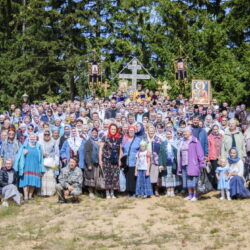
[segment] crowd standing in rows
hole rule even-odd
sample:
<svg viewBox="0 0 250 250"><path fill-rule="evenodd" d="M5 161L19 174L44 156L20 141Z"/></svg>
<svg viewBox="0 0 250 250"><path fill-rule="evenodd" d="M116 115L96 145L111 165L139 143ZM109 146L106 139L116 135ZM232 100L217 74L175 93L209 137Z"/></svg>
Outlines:
<svg viewBox="0 0 250 250"><path fill-rule="evenodd" d="M249 178L250 156L250 116L244 104L231 108L226 102L219 106L214 98L209 106L199 105L194 105L192 99L186 99L180 94L176 100L171 100L158 92L148 91L139 93L131 98L119 91L108 98L94 98L87 101L71 101L60 103L25 104L20 108L13 103L8 111L4 111L0 116L0 129L1 133L0 144L1 167L0 174L0 193L3 206L8 206L8 200L12 199L20 206L23 193L24 204L34 199L34 195L49 196L58 195L58 202L63 203L67 201L67 197L75 199L84 192L88 191L89 197L94 198L100 189L105 190L105 198L114 200L120 193L124 192L130 197L147 197L163 195L173 197L180 192L186 200L196 201L199 196L199 182L201 173L205 171L213 188L221 191L220 199L250 198L250 193L247 187L247 182Z"/></svg>

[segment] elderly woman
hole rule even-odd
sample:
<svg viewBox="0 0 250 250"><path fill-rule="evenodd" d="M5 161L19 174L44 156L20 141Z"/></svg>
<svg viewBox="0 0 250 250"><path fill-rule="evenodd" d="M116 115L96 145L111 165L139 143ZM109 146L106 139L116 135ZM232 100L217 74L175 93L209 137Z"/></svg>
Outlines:
<svg viewBox="0 0 250 250"><path fill-rule="evenodd" d="M188 196L183 199L188 200L197 201L198 197L197 191L198 181L201 169L205 167L205 163L203 150L199 141L196 137L192 136L192 132L190 128L185 128L184 133L184 139L180 145L178 152L178 164L177 173L182 175L182 179L183 189L188 189Z"/></svg>
<svg viewBox="0 0 250 250"><path fill-rule="evenodd" d="M159 175L159 156L160 148L162 140L156 135L156 131L154 126L150 126L148 130L147 136L143 139L148 143L148 151L149 151L152 158L151 158L150 177L151 183L154 188L154 192L155 196L159 196L158 188L157 184Z"/></svg>
<svg viewBox="0 0 250 250"><path fill-rule="evenodd" d="M209 177L210 181L214 188L216 188L217 185L215 184L217 183L215 171L218 165L218 160L221 154L221 149L223 137L219 132L219 126L217 125L213 125L212 130L208 137L208 159L210 162L211 166L211 170L209 174Z"/></svg>
<svg viewBox="0 0 250 250"><path fill-rule="evenodd" d="M20 194L17 187L18 183L18 177L17 173L12 167L12 161L11 159L7 159L4 166L0 171L0 194L2 194L3 198L2 206L8 206L8 199L12 199L17 203L15 204L20 205Z"/></svg>
<svg viewBox="0 0 250 250"><path fill-rule="evenodd" d="M136 128L133 126L129 126L128 130L128 134L123 139L122 146L123 154L126 158L126 165L127 165L125 173L126 181L126 191L128 192L128 196L130 197L134 197L135 195L136 181L135 173L136 159L136 155L139 151L140 147L141 137L136 137L135 134Z"/></svg>
<svg viewBox="0 0 250 250"><path fill-rule="evenodd" d="M245 182L244 175L244 166L243 161L239 158L237 149L235 148L231 148L229 152L229 153L228 161L231 172L227 174L230 179L230 194L231 198L235 199L236 198L250 198L250 194L249 190L244 187Z"/></svg>
<svg viewBox="0 0 250 250"><path fill-rule="evenodd" d="M14 166L14 170L17 171L20 178L19 187L24 189L24 203L28 203L28 200L34 200L33 195L35 188L41 188L41 176L45 171L43 163L43 158L42 151L40 145L36 141L36 134L30 134L28 141L24 143L24 144L20 149Z"/></svg>
<svg viewBox="0 0 250 250"><path fill-rule="evenodd" d="M84 182L86 187L87 185L89 192L89 197L93 198L94 197L95 197L94 193L96 184L97 173L99 164L99 149L98 136L98 132L96 128L93 128L91 132L91 136L90 137L87 141L84 148L85 167L84 176Z"/></svg>
<svg viewBox="0 0 250 250"><path fill-rule="evenodd" d="M102 141L100 146L99 155L99 161L100 167L103 167L104 173L105 182L106 196L107 199L114 198L112 199L116 198L114 194L114 190L119 190L119 178L120 168L119 168L121 156L121 140L119 132L117 125L113 124L111 124L108 130L108 134L102 138Z"/></svg>
<svg viewBox="0 0 250 250"><path fill-rule="evenodd" d="M211 115L207 115L205 118L204 125L204 129L205 129L207 133L212 129L214 122L213 121L213 117Z"/></svg>
<svg viewBox="0 0 250 250"><path fill-rule="evenodd" d="M15 159L19 149L19 144L17 140L15 138L16 133L14 128L10 128L8 132L8 137L6 141L5 139L2 143L0 151L0 155L4 162L6 161L4 160L11 159L13 164L15 161Z"/></svg>
<svg viewBox="0 0 250 250"><path fill-rule="evenodd" d="M231 119L229 122L229 127L230 128L226 129L223 140L221 149L221 153L222 157L226 158L230 149L233 147L235 147L236 148L238 152L239 158L243 160L246 156L246 151L244 137L237 127L237 124L235 119Z"/></svg>
<svg viewBox="0 0 250 250"><path fill-rule="evenodd" d="M46 170L42 178L41 195L44 196L51 196L55 194L56 190L56 180L54 176L54 169L59 166L59 149L57 144L56 141L51 138L51 134L50 131L45 131L43 140L40 143L43 153L44 161L44 165Z"/></svg>
<svg viewBox="0 0 250 250"><path fill-rule="evenodd" d="M84 169L85 165L84 158L84 148L85 140L82 139L77 133L77 132L76 128L72 128L70 137L64 141L63 145L60 151L60 156L64 165L67 165L69 161L70 158L75 158L78 160L78 164L81 169Z"/></svg>
<svg viewBox="0 0 250 250"><path fill-rule="evenodd" d="M161 143L160 153L159 156L159 162L161 174L162 186L167 188L166 196L174 197L175 195L174 188L182 184L181 183L179 179L180 178L176 175L177 173L177 150L173 143L172 133L168 130L166 133L166 140Z"/></svg>

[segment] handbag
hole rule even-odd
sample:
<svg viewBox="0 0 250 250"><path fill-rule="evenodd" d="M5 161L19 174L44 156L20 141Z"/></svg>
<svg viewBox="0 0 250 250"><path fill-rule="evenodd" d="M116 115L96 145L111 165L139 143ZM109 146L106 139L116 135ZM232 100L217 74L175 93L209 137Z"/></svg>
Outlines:
<svg viewBox="0 0 250 250"><path fill-rule="evenodd" d="M50 157L48 157L44 159L44 166L51 168L55 167L56 166L56 162L54 158Z"/></svg>
<svg viewBox="0 0 250 250"><path fill-rule="evenodd" d="M199 177L198 183L198 187L197 189L199 193L205 194L209 192L214 190L214 189L208 178L208 176L206 170L207 169L202 169L201 173Z"/></svg>
<svg viewBox="0 0 250 250"><path fill-rule="evenodd" d="M120 192L125 192L126 190L126 180L125 175L123 171L124 170L120 170L119 181L120 188Z"/></svg>
<svg viewBox="0 0 250 250"><path fill-rule="evenodd" d="M103 168L99 166L98 171L98 175L96 181L96 189L100 190L104 190L105 188L105 180L104 175Z"/></svg>

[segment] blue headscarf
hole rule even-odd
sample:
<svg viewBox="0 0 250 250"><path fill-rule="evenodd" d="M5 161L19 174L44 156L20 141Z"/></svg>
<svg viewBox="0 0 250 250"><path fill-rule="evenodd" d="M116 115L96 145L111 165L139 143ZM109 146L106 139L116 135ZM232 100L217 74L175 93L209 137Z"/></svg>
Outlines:
<svg viewBox="0 0 250 250"><path fill-rule="evenodd" d="M237 163L240 159L238 156L238 151L236 147L232 147L229 151L229 154L227 159L228 159L229 164ZM236 150L236 158L231 158L230 154L231 150L234 150L232 149Z"/></svg>
<svg viewBox="0 0 250 250"><path fill-rule="evenodd" d="M135 135L141 137L145 135L145 131L144 127L142 123L139 123L141 127L140 131L136 132Z"/></svg>
<svg viewBox="0 0 250 250"><path fill-rule="evenodd" d="M69 124L65 124L64 127L64 128L67 127L71 130L71 126ZM64 130L64 135L69 136L70 136L71 133L69 132L70 133L65 133L65 132Z"/></svg>

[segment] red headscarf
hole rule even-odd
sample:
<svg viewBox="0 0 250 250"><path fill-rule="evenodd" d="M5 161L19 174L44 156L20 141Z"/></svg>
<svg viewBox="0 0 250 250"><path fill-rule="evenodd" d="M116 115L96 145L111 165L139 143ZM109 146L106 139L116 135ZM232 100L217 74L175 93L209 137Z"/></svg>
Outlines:
<svg viewBox="0 0 250 250"><path fill-rule="evenodd" d="M136 127L132 125L131 124L128 128L128 130L132 129L136 130Z"/></svg>
<svg viewBox="0 0 250 250"><path fill-rule="evenodd" d="M119 139L120 137L119 129L117 125L113 123L109 126L108 133L108 137L111 138ZM116 134L114 135L111 134L110 130L112 126L116 127Z"/></svg>

